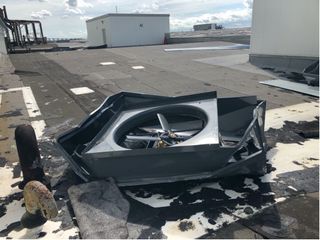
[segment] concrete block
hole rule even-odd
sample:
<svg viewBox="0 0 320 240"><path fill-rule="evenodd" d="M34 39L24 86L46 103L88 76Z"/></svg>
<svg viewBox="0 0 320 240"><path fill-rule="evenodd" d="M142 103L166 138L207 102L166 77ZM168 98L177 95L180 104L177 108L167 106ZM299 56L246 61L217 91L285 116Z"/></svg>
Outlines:
<svg viewBox="0 0 320 240"><path fill-rule="evenodd" d="M70 187L68 191L71 202L79 227L82 238L97 239L108 239L115 238L120 239L128 237L128 231L126 225L129 209L129 203L122 195L115 183L111 180L109 181L97 181L78 185Z"/></svg>

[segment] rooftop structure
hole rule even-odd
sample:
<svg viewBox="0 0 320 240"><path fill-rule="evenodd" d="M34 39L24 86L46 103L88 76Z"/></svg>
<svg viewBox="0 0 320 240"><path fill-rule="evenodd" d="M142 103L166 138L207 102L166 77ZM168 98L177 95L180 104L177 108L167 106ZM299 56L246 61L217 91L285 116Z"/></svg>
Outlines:
<svg viewBox="0 0 320 240"><path fill-rule="evenodd" d="M250 55L250 61L262 67L276 67L282 69L288 69L294 71L301 71L314 62L319 60L319 0L302 1L298 0L256 0L253 2L252 29Z"/></svg>
<svg viewBox="0 0 320 240"><path fill-rule="evenodd" d="M109 47L131 46L142 45L164 44L165 34L169 32L169 14L141 14L111 13L90 19L86 21L87 28L88 42L89 47L96 47L100 46Z"/></svg>
<svg viewBox="0 0 320 240"><path fill-rule="evenodd" d="M0 8L0 18L5 25L5 39L7 47L11 50L16 47L25 47L29 45L36 44L46 43L46 39L43 34L43 31L41 22L36 20L27 20L17 19L13 20L8 18L8 17L5 5L3 8Z"/></svg>

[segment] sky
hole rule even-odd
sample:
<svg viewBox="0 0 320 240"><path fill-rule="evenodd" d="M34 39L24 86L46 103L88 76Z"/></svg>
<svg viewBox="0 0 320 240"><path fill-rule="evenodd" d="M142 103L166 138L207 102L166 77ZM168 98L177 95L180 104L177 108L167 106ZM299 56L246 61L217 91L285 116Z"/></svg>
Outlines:
<svg viewBox="0 0 320 240"><path fill-rule="evenodd" d="M170 13L170 31L185 31L192 30L193 24L208 23L218 23L227 28L238 27L246 27L251 26L252 0L154 0L142 0L138 1L132 0L2 0L2 5L6 5L9 19L32 19L41 20L43 27L44 35L50 38L86 38L86 20L91 18L109 13L115 13L117 8L118 13Z"/></svg>

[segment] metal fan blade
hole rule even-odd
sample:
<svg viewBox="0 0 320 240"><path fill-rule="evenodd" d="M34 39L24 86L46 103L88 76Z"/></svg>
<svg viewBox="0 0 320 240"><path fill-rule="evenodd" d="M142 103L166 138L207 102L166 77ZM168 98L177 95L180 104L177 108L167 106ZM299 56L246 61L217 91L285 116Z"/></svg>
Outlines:
<svg viewBox="0 0 320 240"><path fill-rule="evenodd" d="M164 131L160 128L158 128L154 126L155 127L140 127L137 129L141 130L145 131L145 132L154 134L157 133L164 133Z"/></svg>
<svg viewBox="0 0 320 240"><path fill-rule="evenodd" d="M191 133L187 135L192 135L192 132L195 132L193 133L200 131L203 127L203 121L201 120L192 120L194 121L178 122L174 122L170 123L170 131L178 134L178 132L189 132ZM140 130L150 133L162 133L166 131L162 130L161 126L153 125L149 126L147 126L139 127Z"/></svg>
<svg viewBox="0 0 320 240"><path fill-rule="evenodd" d="M193 130L189 131L184 131L174 132L174 134L176 134L178 136L189 138L190 138L195 134L200 131L198 130Z"/></svg>
<svg viewBox="0 0 320 240"><path fill-rule="evenodd" d="M134 136L128 135L127 134L126 139L131 140L147 141L159 141L162 139L158 137L146 136Z"/></svg>
<svg viewBox="0 0 320 240"><path fill-rule="evenodd" d="M161 126L163 130L167 132L170 131L169 123L168 122L166 118L161 113L157 113L157 116Z"/></svg>

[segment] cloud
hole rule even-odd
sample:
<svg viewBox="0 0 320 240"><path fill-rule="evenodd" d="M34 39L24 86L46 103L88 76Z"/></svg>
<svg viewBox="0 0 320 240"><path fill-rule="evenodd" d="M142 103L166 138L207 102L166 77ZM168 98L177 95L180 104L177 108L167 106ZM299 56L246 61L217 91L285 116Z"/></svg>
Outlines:
<svg viewBox="0 0 320 240"><path fill-rule="evenodd" d="M170 23L173 30L191 30L194 24L198 24L209 23L230 24L237 26L241 26L241 22L245 21L249 21L251 19L252 9L252 4L253 0L243 0L244 8L232 9L220 12L214 13L208 13L204 14L194 17L178 18L174 18L170 19Z"/></svg>
<svg viewBox="0 0 320 240"><path fill-rule="evenodd" d="M244 6L248 9L252 9L253 4L253 0L244 0L243 2Z"/></svg>
<svg viewBox="0 0 320 240"><path fill-rule="evenodd" d="M83 0L66 0L65 2L66 8L65 10L69 13L75 14L78 15L82 15L86 12L82 9L85 8L93 8L93 5L90 3L86 2Z"/></svg>
<svg viewBox="0 0 320 240"><path fill-rule="evenodd" d="M31 17L31 18L36 19L44 19L49 16L52 16L52 13L50 11L46 10L42 10L37 12L32 12Z"/></svg>
<svg viewBox="0 0 320 240"><path fill-rule="evenodd" d="M66 0L65 2L67 6L72 8L73 7L77 7L77 0Z"/></svg>
<svg viewBox="0 0 320 240"><path fill-rule="evenodd" d="M35 1L44 2L48 2L48 0L28 0L31 1Z"/></svg>
<svg viewBox="0 0 320 240"><path fill-rule="evenodd" d="M66 11L70 13L76 14L77 15L81 15L85 13L84 11L79 8L66 8Z"/></svg>
<svg viewBox="0 0 320 240"><path fill-rule="evenodd" d="M92 8L93 6L92 4L87 2L83 0L66 0L65 3L67 7L72 8Z"/></svg>
<svg viewBox="0 0 320 240"><path fill-rule="evenodd" d="M154 12L158 10L159 10L160 6L159 1L153 1L152 3L148 4L143 4L138 7L138 8L133 11L133 12L140 13L149 13Z"/></svg>
<svg viewBox="0 0 320 240"><path fill-rule="evenodd" d="M81 8L93 8L93 4L87 2L83 0L78 0L78 7Z"/></svg>

